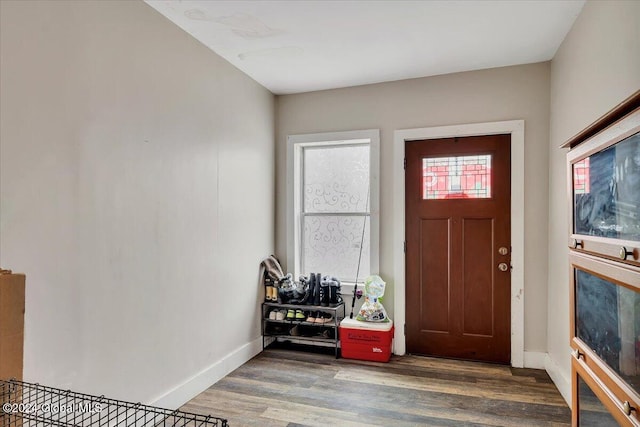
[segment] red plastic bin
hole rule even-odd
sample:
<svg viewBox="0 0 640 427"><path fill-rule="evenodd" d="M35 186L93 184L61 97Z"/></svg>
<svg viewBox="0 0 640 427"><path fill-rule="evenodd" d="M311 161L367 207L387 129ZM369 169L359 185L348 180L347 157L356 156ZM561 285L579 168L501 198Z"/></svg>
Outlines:
<svg viewBox="0 0 640 427"><path fill-rule="evenodd" d="M391 356L394 328L392 320L386 323L364 322L347 318L341 322L340 327L341 354L343 358L382 362L388 362Z"/></svg>

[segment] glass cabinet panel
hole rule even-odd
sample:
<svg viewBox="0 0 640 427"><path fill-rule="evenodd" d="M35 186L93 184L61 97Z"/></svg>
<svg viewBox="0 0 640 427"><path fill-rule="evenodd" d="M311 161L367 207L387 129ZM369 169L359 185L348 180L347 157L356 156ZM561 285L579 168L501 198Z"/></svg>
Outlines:
<svg viewBox="0 0 640 427"><path fill-rule="evenodd" d="M573 164L574 232L578 234L615 238L627 240L640 241L640 134L635 134L602 151L596 153Z"/></svg>
<svg viewBox="0 0 640 427"><path fill-rule="evenodd" d="M582 427L616 427L619 425L610 413L585 382L578 375L578 389L579 425Z"/></svg>
<svg viewBox="0 0 640 427"><path fill-rule="evenodd" d="M575 269L576 319L576 336L583 341L614 371L630 385L636 391L640 391L640 294L621 286L616 285L580 269Z"/></svg>

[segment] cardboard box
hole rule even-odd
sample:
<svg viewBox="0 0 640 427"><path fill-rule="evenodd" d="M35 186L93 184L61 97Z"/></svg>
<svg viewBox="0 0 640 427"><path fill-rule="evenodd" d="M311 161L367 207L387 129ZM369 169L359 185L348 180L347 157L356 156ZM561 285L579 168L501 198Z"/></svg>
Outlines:
<svg viewBox="0 0 640 427"><path fill-rule="evenodd" d="M25 274L11 274L4 271L0 274L0 379L22 379L23 369L24 321L25 303Z"/></svg>
<svg viewBox="0 0 640 427"><path fill-rule="evenodd" d="M341 322L340 327L341 354L343 358L383 362L388 362L391 356L394 328L392 320L386 323L364 322L353 319L346 318Z"/></svg>

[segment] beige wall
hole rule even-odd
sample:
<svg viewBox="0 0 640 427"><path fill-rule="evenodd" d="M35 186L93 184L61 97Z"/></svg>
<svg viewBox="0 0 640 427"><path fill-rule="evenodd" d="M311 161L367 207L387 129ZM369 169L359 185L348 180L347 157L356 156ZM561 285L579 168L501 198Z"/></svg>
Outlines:
<svg viewBox="0 0 640 427"><path fill-rule="evenodd" d="M385 306L393 315L393 220L392 216L393 132L399 129L521 119L525 120L525 153L526 159L525 182L525 351L544 351L546 347L547 213L548 184L547 180L549 97L549 63L535 64L453 74L395 82L276 97L276 158L277 166L276 251L280 259L286 259L286 136L292 134L377 128L381 129L381 180L380 275L391 284L385 295Z"/></svg>
<svg viewBox="0 0 640 427"><path fill-rule="evenodd" d="M136 401L155 402L165 393L162 404L173 405L211 384L215 375L224 373L260 349L258 264L274 247L274 98L272 94L178 28L142 1L7 1L1 1L0 138L0 264L27 274L25 374L26 380Z"/></svg>
<svg viewBox="0 0 640 427"><path fill-rule="evenodd" d="M570 378L569 334L569 291L568 286L569 268L567 258L568 217L566 191L566 151L557 147L640 88L640 1L588 1L551 63L551 99L549 179L550 196L549 209L549 221L548 336L547 346L550 359L567 383Z"/></svg>

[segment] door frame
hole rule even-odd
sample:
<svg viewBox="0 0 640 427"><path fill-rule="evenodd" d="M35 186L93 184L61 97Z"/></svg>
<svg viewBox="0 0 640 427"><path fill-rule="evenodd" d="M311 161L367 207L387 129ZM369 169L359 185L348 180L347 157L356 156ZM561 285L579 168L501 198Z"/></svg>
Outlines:
<svg viewBox="0 0 640 427"><path fill-rule="evenodd" d="M404 242L405 238L405 192L404 147L406 141L500 134L511 134L511 244L512 248L511 261L512 266L511 277L511 367L524 367L524 194L524 120L512 120L510 121L490 122L398 130L394 131L394 149L393 185L394 191L393 206L394 302L395 331L394 336L394 354L403 355L407 352L404 331L406 314L405 299L406 295Z"/></svg>

